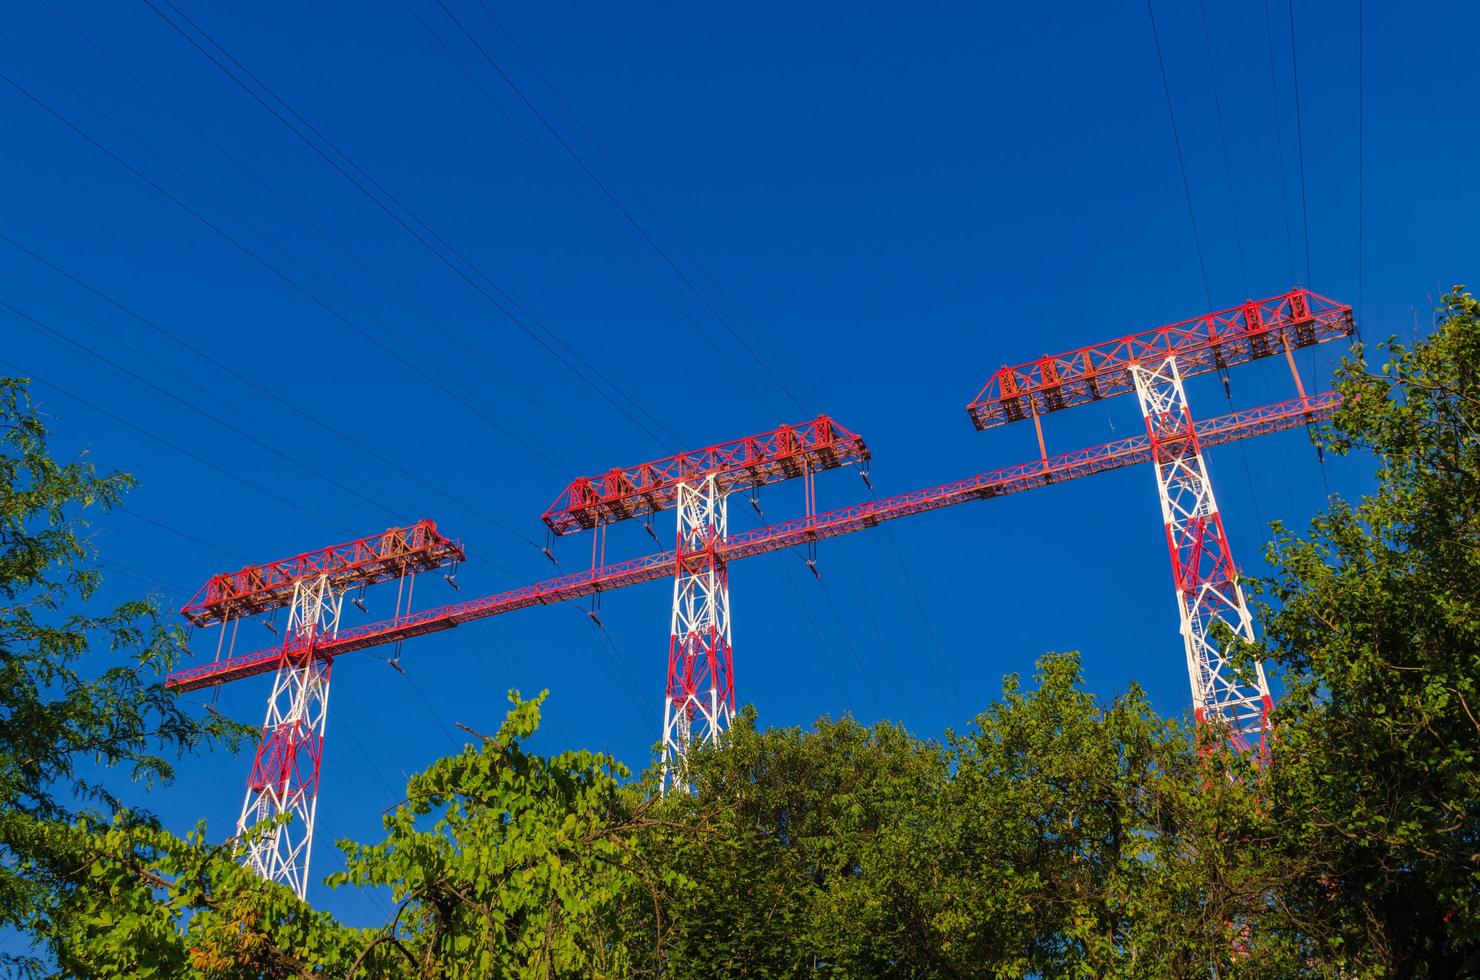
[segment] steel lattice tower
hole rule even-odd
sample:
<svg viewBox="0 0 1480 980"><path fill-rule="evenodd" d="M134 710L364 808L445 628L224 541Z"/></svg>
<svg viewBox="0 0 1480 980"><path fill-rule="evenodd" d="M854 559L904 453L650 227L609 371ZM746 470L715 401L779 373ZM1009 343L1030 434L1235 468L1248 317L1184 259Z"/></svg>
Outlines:
<svg viewBox="0 0 1480 980"><path fill-rule="evenodd" d="M735 712L728 571L722 551L727 537L727 495L719 489L713 473L700 482L679 484L677 496L677 543L675 551L675 574L662 738L662 791L689 789L688 754L696 744L717 742Z"/></svg>
<svg viewBox="0 0 1480 980"><path fill-rule="evenodd" d="M1131 370L1149 439L1172 567L1196 722L1207 735L1227 739L1240 752L1256 752L1261 762L1266 758L1271 694L1262 663L1255 662L1247 675L1230 662L1239 642L1254 643L1254 629L1191 416L1175 356L1153 366L1134 364ZM1220 636L1219 624L1227 628L1228 636Z"/></svg>
<svg viewBox="0 0 1480 980"><path fill-rule="evenodd" d="M237 829L240 838L262 824L272 824L245 841L245 864L266 879L285 883L301 898L305 897L315 819L332 661L314 656L318 640L336 636L344 595L335 593L328 575L320 575L316 580L296 582L284 639L282 662L276 674Z"/></svg>

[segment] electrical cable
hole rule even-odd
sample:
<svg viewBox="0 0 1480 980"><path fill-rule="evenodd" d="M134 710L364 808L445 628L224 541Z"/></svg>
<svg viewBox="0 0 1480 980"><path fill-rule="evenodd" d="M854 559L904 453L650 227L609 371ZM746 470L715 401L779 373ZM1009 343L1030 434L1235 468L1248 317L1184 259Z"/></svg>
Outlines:
<svg viewBox="0 0 1480 980"><path fill-rule="evenodd" d="M1153 7L1152 0L1147 0L1147 7L1159 69L1172 131L1173 138L1194 240L1195 248L1206 296L1208 309L1212 310L1214 306L1188 175L1168 78Z"/></svg>
<svg viewBox="0 0 1480 980"><path fill-rule="evenodd" d="M354 534L353 530L334 519L311 510L294 500L281 495L211 461L182 446L130 421L63 387L31 372L24 371L12 362L0 358L0 363L24 376L41 383L52 389L119 424L134 430L191 459L242 483L257 492L285 504L350 536Z"/></svg>
<svg viewBox="0 0 1480 980"><path fill-rule="evenodd" d="M779 551L776 555L784 570L787 580L796 596L803 614L817 641L817 648L835 677L849 714L857 719L858 715L842 675L827 648L820 631L811 613L807 603L793 575L791 567Z"/></svg>
<svg viewBox="0 0 1480 980"><path fill-rule="evenodd" d="M249 166L189 119L184 113L115 58L107 50L63 15L46 0L37 0L41 5L118 71L148 95L194 134L374 280L445 337L476 360L482 369L496 377L510 389L568 432L570 436L595 452L600 451L588 441L577 427L564 422L543 402L498 368L497 364L460 338L329 231L314 220Z"/></svg>
<svg viewBox="0 0 1480 980"><path fill-rule="evenodd" d="M1360 343L1360 325L1365 315L1365 271L1364 254L1365 232L1365 17L1365 0L1357 0L1358 16L1358 146L1357 271L1358 295L1357 338Z"/></svg>
<svg viewBox="0 0 1480 980"><path fill-rule="evenodd" d="M466 76L473 86L515 132L525 144L566 189L582 208L654 287L673 307L675 311L699 331L699 325L689 312L641 261L632 249L596 211L565 175L546 155L515 120L462 62L441 37L406 0L402 0L402 5L442 49L452 63ZM704 340L725 363L731 377L739 378L754 390L759 398L766 400L765 396L757 389L747 373L740 370L725 350L706 333L700 333ZM479 43L463 31L476 48Z"/></svg>
<svg viewBox="0 0 1480 980"><path fill-rule="evenodd" d="M875 704L881 719L888 716L863 662L858 649L824 581L818 575L817 580L820 589L839 626L848 647L866 687Z"/></svg>
<svg viewBox="0 0 1480 980"><path fill-rule="evenodd" d="M478 0L484 13L494 24L586 138L597 150L610 168L626 185L638 201L654 219L683 256L750 334L758 335L756 328L710 274L609 152L499 18L485 0ZM785 359L776 359L776 367L790 376Z"/></svg>
<svg viewBox="0 0 1480 980"><path fill-rule="evenodd" d="M151 0L143 0L161 19L333 168L467 284L637 427L661 444L665 441L634 416L630 411L578 369L530 327L530 323L537 326L589 372L625 399L659 428L665 426L535 317L371 176L332 141L325 136L210 35L168 0L162 1L233 64L399 209L426 232L426 237L369 189L228 67L171 19ZM465 270L427 240L428 235L497 293L504 303L487 291ZM511 306L530 322L514 315Z"/></svg>
<svg viewBox="0 0 1480 980"><path fill-rule="evenodd" d="M782 392L805 414L805 407L792 391L777 377L766 360L762 359L728 320L695 285L648 231L572 147L565 138L454 14L443 0L435 0L445 15L453 22L499 76L511 89L619 212L658 255L668 267ZM742 378L746 375L742 372L737 372Z"/></svg>
<svg viewBox="0 0 1480 980"><path fill-rule="evenodd" d="M1239 219L1239 209L1233 181L1231 163L1218 83L1218 78L1207 14L1207 0L1200 0L1200 12L1211 83L1216 118L1229 198L1233 231L1239 263L1244 294L1247 299L1250 294L1247 264Z"/></svg>
<svg viewBox="0 0 1480 980"><path fill-rule="evenodd" d="M1288 281L1293 283L1296 278L1290 215L1286 159L1283 140L1283 127L1277 80L1270 0L1264 0L1265 21L1272 100L1275 122L1275 132L1282 194L1281 199L1283 210L1285 239L1287 252Z"/></svg>
<svg viewBox="0 0 1480 980"><path fill-rule="evenodd" d="M399 464L345 432L315 416L280 394L272 391L192 344L175 332L148 318L0 231L0 239L131 317L266 397L365 453L384 465L401 473L421 485L436 492L496 528L535 548L539 547L537 542L508 525ZM80 321L106 333L101 327L33 287L24 287ZM6 273L0 273L15 281L20 281Z"/></svg>
<svg viewBox="0 0 1480 980"><path fill-rule="evenodd" d="M921 617L943 675L964 717L969 717L969 712L959 690L921 599L901 550L892 534L892 529L885 523L882 528L894 552L910 594Z"/></svg>
<svg viewBox="0 0 1480 980"><path fill-rule="evenodd" d="M58 111L6 74L0 71L0 78L39 107L139 179L325 311L433 386L441 390L509 437L543 459L558 470L568 469L448 388L413 361L386 344L223 229L64 116Z"/></svg>
<svg viewBox="0 0 1480 980"><path fill-rule="evenodd" d="M1311 282L1311 263L1305 164L1303 148L1303 126L1302 121L1295 20L1292 0L1287 0L1287 5L1291 45L1291 61L1295 109L1301 196L1301 203L1305 256L1307 287Z"/></svg>

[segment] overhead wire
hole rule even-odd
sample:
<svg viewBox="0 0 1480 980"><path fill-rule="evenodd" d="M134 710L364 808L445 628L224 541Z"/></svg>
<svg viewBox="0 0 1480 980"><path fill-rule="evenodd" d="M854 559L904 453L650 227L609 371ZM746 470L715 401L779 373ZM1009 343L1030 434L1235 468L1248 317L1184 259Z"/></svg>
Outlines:
<svg viewBox="0 0 1480 980"><path fill-rule="evenodd" d="M826 644L804 597L795 579L790 565L783 554L777 553L778 560L795 595L804 616L817 642L817 649L833 674L840 690L849 714L856 718L858 714L852 700L842 674L827 648Z"/></svg>
<svg viewBox="0 0 1480 980"><path fill-rule="evenodd" d="M565 471L569 469L535 447L530 446L519 436L447 387L412 360L365 329L251 248L160 184L8 75L0 71L0 79L140 180L326 312L390 356L426 382L446 393L465 407L528 448L558 470Z"/></svg>
<svg viewBox="0 0 1480 980"><path fill-rule="evenodd" d="M178 453L244 484L254 491L276 500L349 535L355 533L352 529L334 519L305 507L297 501L282 495L214 462L119 415L54 382L23 369L11 362L0 358L0 362L21 375L37 381L119 424L134 430Z"/></svg>
<svg viewBox="0 0 1480 980"><path fill-rule="evenodd" d="M633 264L670 304L698 330L698 324L688 311L641 261L632 249L598 213L572 183L562 170L556 166L470 70L462 62L436 31L415 9L407 0L401 0L402 5L444 52L448 58L468 79L479 93L509 125L525 144L566 189L582 208L630 260ZM724 349L705 333L700 333L704 340L725 363L731 375L754 388L747 374L741 371ZM476 48L478 43L456 19L451 18Z"/></svg>
<svg viewBox="0 0 1480 980"><path fill-rule="evenodd" d="M871 698L875 703L880 718L888 716L886 712L851 634L833 599L825 581L818 575L817 580L820 589L838 625Z"/></svg>
<svg viewBox="0 0 1480 980"><path fill-rule="evenodd" d="M1208 19L1207 0L1199 0L1202 27L1209 70L1216 119L1230 205L1232 228L1239 262L1242 284L1245 298L1250 298L1248 270L1239 218L1239 208L1234 182L1217 72Z"/></svg>
<svg viewBox="0 0 1480 980"><path fill-rule="evenodd" d="M656 441L673 445L679 441L670 431L666 441L591 378L597 378L660 429L666 429L661 422L537 318L350 157L210 35L169 0L161 1L298 122L299 127L169 16L152 0L142 0L155 14L293 134L484 299L632 423ZM343 165L331 155L325 146L344 161ZM550 344L557 343L569 358ZM584 368L584 372L572 363L572 359ZM385 199L372 192L367 182ZM311 132L323 145L308 136ZM363 181L350 172L351 168Z"/></svg>
<svg viewBox="0 0 1480 980"><path fill-rule="evenodd" d="M735 316L742 326L753 334L759 335L756 328L717 282L631 178L575 111L558 89L499 18L486 0L478 0L482 10L559 104L566 114L652 217L685 259ZM796 380L789 370L786 358L776 358L775 363L776 368Z"/></svg>
<svg viewBox="0 0 1480 980"><path fill-rule="evenodd" d="M1147 9L1168 113L1192 231L1196 253L1209 311L1214 308L1210 285L1182 144L1171 92L1152 0L1147 0Z"/></svg>
<svg viewBox="0 0 1480 980"><path fill-rule="evenodd" d="M1300 182L1302 222L1304 243L1307 287L1311 284L1311 262L1306 173L1303 146L1303 128L1299 78L1296 27L1293 5L1294 0L1287 0L1287 6L1291 47L1291 60Z"/></svg>
<svg viewBox="0 0 1480 980"><path fill-rule="evenodd" d="M47 0L37 0L40 4L98 54L205 143L328 243L423 320L476 361L482 370L489 372L511 390L565 429L571 437L597 452L578 427L565 423L539 398L527 390L472 345L465 342L391 281L372 267L366 260L311 217L252 168L193 122L188 116L124 65L94 39L61 13Z"/></svg>
<svg viewBox="0 0 1480 980"><path fill-rule="evenodd" d="M1292 236L1292 223L1290 218L1287 170L1283 136L1283 126L1278 87L1272 23L1273 19L1270 9L1270 0L1264 0L1265 25L1273 109L1274 113L1277 156L1279 167L1284 225L1284 233L1287 255L1288 281L1295 283L1296 275Z"/></svg>
<svg viewBox="0 0 1480 980"><path fill-rule="evenodd" d="M618 211L662 260L665 264L783 393L805 414L806 408L792 390L776 375L767 361L759 356L743 336L695 285L688 275L678 266L658 242L583 159L543 113L464 25L443 0L435 0L443 12L459 29L485 60Z"/></svg>
<svg viewBox="0 0 1480 980"><path fill-rule="evenodd" d="M1357 250L1358 338L1360 341L1360 324L1365 314L1365 269L1364 254L1365 232L1365 11L1365 0L1357 0L1358 16L1358 52L1357 56L1358 78L1358 165Z"/></svg>
<svg viewBox="0 0 1480 980"><path fill-rule="evenodd" d="M63 268L0 230L0 239L41 264L223 372L287 409L358 449L385 466L396 471L453 502L492 526L537 549L539 543L509 525L393 460L349 434L309 412L279 392L273 391L205 351L173 331ZM32 292L83 322L102 329L33 287L25 286Z"/></svg>

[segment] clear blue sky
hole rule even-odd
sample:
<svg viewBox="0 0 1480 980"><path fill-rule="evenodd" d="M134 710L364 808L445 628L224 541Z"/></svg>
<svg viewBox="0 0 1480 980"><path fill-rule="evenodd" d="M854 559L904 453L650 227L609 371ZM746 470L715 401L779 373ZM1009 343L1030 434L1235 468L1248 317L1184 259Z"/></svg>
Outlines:
<svg viewBox="0 0 1480 980"><path fill-rule="evenodd" d="M56 330L0 316L0 370L31 373L61 454L132 472L142 483L123 511L96 524L112 601L148 588L175 609L211 574L431 515L476 557L459 575L465 598L549 574L537 517L570 477L746 434L825 410L870 441L878 492L892 493L1018 461L1035 453L1031 430L973 431L962 408L996 367L1207 311L1147 10L1141 4L901 6L499 5L503 26L579 117L586 133L474 0L446 0L465 26L770 367L765 372L671 271L462 36L436 2L230 5L180 0L182 9L330 140L675 436L676 444L637 427L453 274L142 3L54 3L86 40L33 0L19 0L0 26L0 71L359 327L359 335L6 83L3 234L171 331L262 388L232 377L1 241L0 297ZM1302 181L1286 6L1209 1L1207 15L1227 146L1222 142L1199 6L1162 2L1156 11L1214 305L1278 293L1298 281L1359 308L1367 337L1410 331L1444 287L1474 271L1475 158L1472 4L1367 5L1364 229L1358 229L1357 3L1295 2L1304 165ZM930 634L973 712L1045 650L1081 649L1092 688L1108 696L1138 682L1168 714L1186 711L1187 684L1152 476L1138 469L929 515L821 546L824 594L796 556L754 558L732 568L737 687L768 724L805 723L823 713L896 718L924 736L964 723ZM335 670L316 873L338 867L330 836L372 839L406 775L448 750L453 722L493 729L509 688L553 691L538 748L604 747L640 769L658 732L671 589L658 583L607 596L603 609L620 661L576 606L531 610L408 643L402 660L415 687L368 652L343 659ZM1323 502L1323 474L1302 432L1211 451L1210 464L1240 564L1257 574L1269 520L1302 524ZM147 801L177 830L205 817L215 838L231 832L250 758L219 754L185 762L176 785ZM1140 430L1133 399L1049 418L1050 450L1071 449ZM1289 377L1275 364L1236 370L1232 396L1241 407L1289 396ZM223 688L222 709L256 724L269 683L264 677ZM822 507L852 503L867 490L842 471L819 481ZM310 896L355 921L380 915L371 899L316 890ZM1367 465L1327 459L1331 488L1361 493ZM802 489L783 484L763 496L769 518L798 515ZM414 481L293 411L294 405L422 477ZM1190 392L1203 416L1227 411L1221 386L1205 378ZM609 557L637 555L650 545L637 526L612 533ZM418 588L419 605L458 598L431 575ZM1328 376L1334 347L1300 360L1308 375ZM908 564L929 628L903 582L893 544ZM89 44L90 40L168 102L168 110ZM566 569L580 566L585 540L559 547ZM239 650L273 641L253 624ZM385 615L392 597L371 594L371 615ZM737 500L735 527L756 522Z"/></svg>

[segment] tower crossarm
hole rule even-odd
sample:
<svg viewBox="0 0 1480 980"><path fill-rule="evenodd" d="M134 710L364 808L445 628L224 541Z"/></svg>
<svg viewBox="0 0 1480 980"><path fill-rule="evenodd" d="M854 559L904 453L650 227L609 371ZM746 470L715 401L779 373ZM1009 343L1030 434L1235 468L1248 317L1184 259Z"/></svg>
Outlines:
<svg viewBox="0 0 1480 980"><path fill-rule="evenodd" d="M1136 363L1161 363L1175 356L1182 377L1209 372L1353 334L1354 324L1351 307L1298 287L1286 293L1104 343L998 370L967 408L976 429L984 429L1135 391L1130 366Z"/></svg>
<svg viewBox="0 0 1480 980"><path fill-rule="evenodd" d="M721 493L753 488L803 475L807 470L818 471L868 461L871 455L862 438L844 428L823 414L799 425L783 425L772 431L627 468L617 467L600 476L579 477L571 482L541 517L556 535L674 508L680 483L702 481L712 474Z"/></svg>
<svg viewBox="0 0 1480 980"><path fill-rule="evenodd" d="M297 582L327 577L329 587L339 592L458 562L466 558L461 544L441 534L432 520L422 520L408 526L387 529L382 533L284 559L212 576L180 613L195 626L206 626L229 619L252 615L290 606Z"/></svg>
<svg viewBox="0 0 1480 980"><path fill-rule="evenodd" d="M724 561L730 562L875 527L883 522L976 500L989 499L1153 460L1151 439L1142 435L983 473L973 477L728 536L723 552ZM313 656L324 659L451 628L468 622L529 607L557 603L673 576L677 556L670 550L538 582L487 597L345 629L313 646ZM1339 397L1328 392L1204 420L1196 424L1197 443L1205 448L1327 419L1339 405ZM280 646L174 672L166 682L174 690L189 691L276 670L285 653Z"/></svg>

